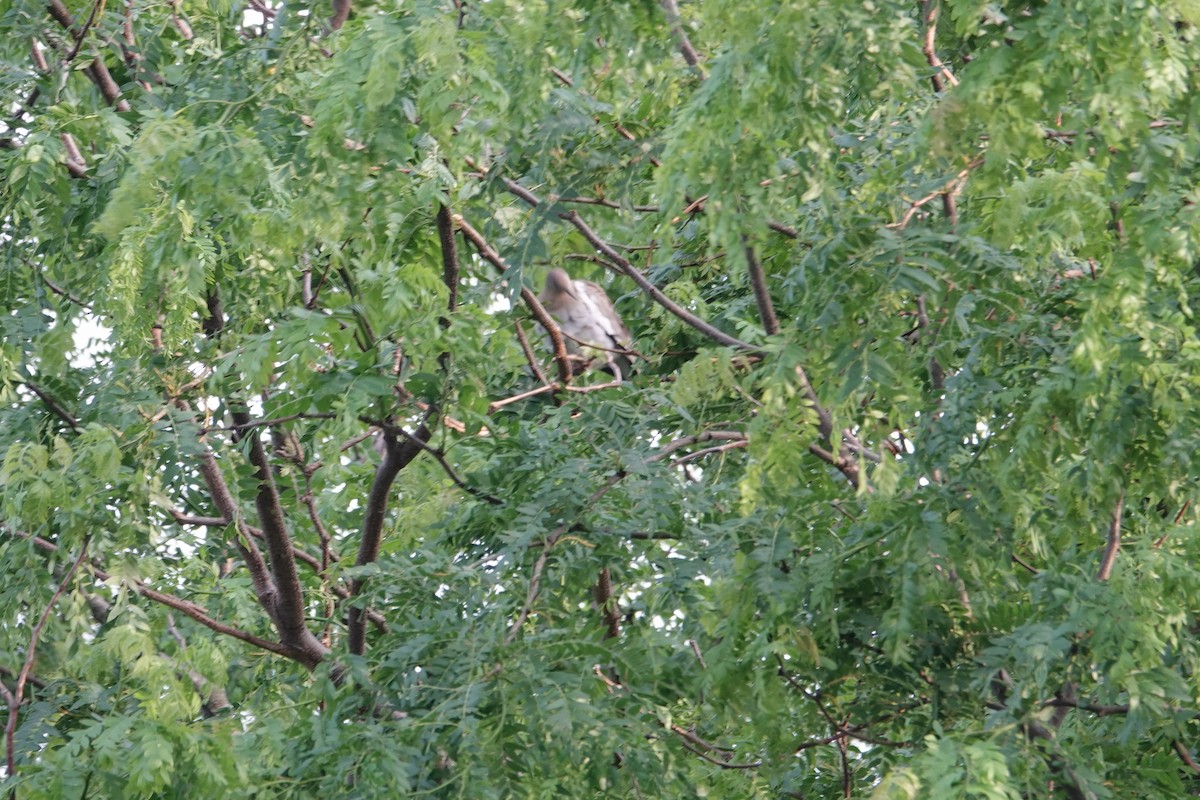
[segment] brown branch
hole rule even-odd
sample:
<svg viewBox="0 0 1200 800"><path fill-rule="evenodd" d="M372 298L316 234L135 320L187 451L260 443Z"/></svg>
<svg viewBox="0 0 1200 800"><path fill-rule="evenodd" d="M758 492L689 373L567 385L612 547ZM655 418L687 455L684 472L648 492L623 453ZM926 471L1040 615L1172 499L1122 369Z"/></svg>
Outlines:
<svg viewBox="0 0 1200 800"><path fill-rule="evenodd" d="M656 213L660 211L660 206L653 204L636 204L629 206L624 206L614 201L601 198L579 197L564 197L550 196L551 203L556 202L587 205L593 205L613 209L629 209L639 213Z"/></svg>
<svg viewBox="0 0 1200 800"><path fill-rule="evenodd" d="M363 567L377 560L382 539L384 521L391 487L399 473L422 452L422 445L428 441L432 434L427 415L415 434L410 436L402 443L397 442L393 426L383 429L385 448L383 459L377 468L369 492L364 515L362 538L355 565ZM348 648L353 655L362 655L365 651L365 611L352 603L348 613ZM365 580L360 577L352 580L350 590L352 600L361 594Z"/></svg>
<svg viewBox="0 0 1200 800"><path fill-rule="evenodd" d="M114 107L118 112L127 112L131 108L128 102L121 97L120 89L101 57L97 56L84 72L100 90L107 104ZM61 0L49 0L48 9L51 16L72 35L76 43L71 53L71 58L78 54L78 45L82 40L86 31L77 27L70 12Z"/></svg>
<svg viewBox="0 0 1200 800"><path fill-rule="evenodd" d="M7 775L10 780L16 774L14 738L19 709L23 701L25 687L32 671L39 642L53 608L70 583L87 554L89 539L85 538L81 547L79 554L60 582L31 632L25 659L16 682L15 688L10 694L6 689L5 693L9 702L9 712L5 728L5 740Z"/></svg>
<svg viewBox="0 0 1200 800"><path fill-rule="evenodd" d="M283 644L296 653L305 666L312 668L322 661L329 651L307 627L303 594L299 579L291 540L267 455L260 436L253 433L249 436L249 455L258 485L255 501L259 521L264 533L270 560L270 568L276 590L276 626ZM236 425L243 428L250 427L250 415L245 410L232 411L232 417Z"/></svg>
<svg viewBox="0 0 1200 800"><path fill-rule="evenodd" d="M253 428L270 427L302 419L333 419L338 418L336 414L325 412L302 412L281 417L255 420L248 419L243 423L236 423L227 427L215 426L199 429L200 436L215 432L227 432L242 433Z"/></svg>
<svg viewBox="0 0 1200 800"><path fill-rule="evenodd" d="M105 4L105 0L94 0L88 17L82 29L76 32L72 29L72 34L74 38L74 45L68 52L64 58L64 64L70 64L78 54L88 33L94 24L97 17L103 10Z"/></svg>
<svg viewBox="0 0 1200 800"><path fill-rule="evenodd" d="M793 240L799 238L799 232L794 228L775 221L768 221L767 224L769 228Z"/></svg>
<svg viewBox="0 0 1200 800"><path fill-rule="evenodd" d="M559 215L576 227L590 243L614 263L646 293L660 305L685 323L719 343L748 353L762 353L760 349L755 347L721 331L680 306L670 299L644 277L632 264L598 236L582 219L574 210Z"/></svg>
<svg viewBox="0 0 1200 800"><path fill-rule="evenodd" d="M443 262L443 280L449 292L448 305L448 312L454 312L457 306L458 286L460 269L454 232L455 227L453 217L449 209L444 204L439 206L436 218ZM448 327L448 319L442 327Z"/></svg>
<svg viewBox="0 0 1200 800"><path fill-rule="evenodd" d="M60 140L63 144L66 155L64 162L68 171L73 177L81 178L86 176L88 165L83 155L73 137L70 133L61 133Z"/></svg>
<svg viewBox="0 0 1200 800"><path fill-rule="evenodd" d="M760 316L765 332L769 336L779 333L780 325L774 310L766 284L763 268L757 257L753 248L748 243L745 247L745 254L750 282L753 289Z"/></svg>
<svg viewBox="0 0 1200 800"><path fill-rule="evenodd" d="M694 435L680 437L663 446L657 450L655 454L646 459L646 463L653 463L665 459L677 450L694 444L712 441L736 441L745 442L746 434L736 431L713 430Z"/></svg>
<svg viewBox="0 0 1200 800"><path fill-rule="evenodd" d="M1200 775L1200 765L1192 755L1186 746L1178 740L1172 741L1172 747L1183 763L1196 774Z"/></svg>
<svg viewBox="0 0 1200 800"><path fill-rule="evenodd" d="M198 467L217 509L225 519L233 522L239 537L238 548L249 569L254 589L260 603L272 619L276 618L278 599L278 589L263 556L254 541L249 527L246 523L230 490L213 453L207 449L200 457ZM176 405L182 409L188 409L186 401L177 400Z"/></svg>
<svg viewBox="0 0 1200 800"><path fill-rule="evenodd" d="M50 72L49 64L42 47L36 36L31 39L31 59L39 73L46 74ZM40 94L40 89L35 87L21 109L19 109L16 117L18 120Z"/></svg>
<svg viewBox="0 0 1200 800"><path fill-rule="evenodd" d="M762 760L757 760L752 762L738 763L732 763L715 758L692 746L685 741L680 743L686 750L715 765L724 769L755 769L762 765Z"/></svg>
<svg viewBox="0 0 1200 800"><path fill-rule="evenodd" d="M632 264L598 236L582 219L574 210L558 215L572 224L601 252L615 264L645 292L665 309L695 329L717 342L749 353L762 353L759 349L721 331L675 303L644 277Z"/></svg>
<svg viewBox="0 0 1200 800"><path fill-rule="evenodd" d="M887 224L887 227L899 230L904 230L918 209L937 198L946 195L956 195L961 192L971 171L984 162L982 156L973 159L941 188L909 203L909 207L899 222ZM957 221L957 213L955 210L951 219L952 224Z"/></svg>
<svg viewBox="0 0 1200 800"><path fill-rule="evenodd" d="M701 78L705 77L700 62L700 57L692 45L683 26L676 0L660 0L669 26L672 34L676 40L681 54L687 64L693 68Z"/></svg>
<svg viewBox="0 0 1200 800"><path fill-rule="evenodd" d="M762 353L759 349L725 333L687 311L672 301L650 282L626 259L616 252L612 245L604 241L573 211L559 212L558 216L574 225L595 248L603 254L646 293L664 308L689 325L719 343L751 353ZM505 178L504 182L507 189L533 207L540 205L542 200L515 181Z"/></svg>
<svg viewBox="0 0 1200 800"><path fill-rule="evenodd" d="M707 665L704 658L697 640L691 639L686 642L692 650L702 670L707 670Z"/></svg>
<svg viewBox="0 0 1200 800"><path fill-rule="evenodd" d="M605 638L618 638L620 634L620 628L621 614L619 604L613 596L613 590L610 572L607 567L601 569L598 575L597 583L593 587L593 598L596 605L601 611L606 627Z"/></svg>
<svg viewBox="0 0 1200 800"><path fill-rule="evenodd" d="M133 589L140 595L160 604L181 612L212 630L279 655L299 660L291 649L281 644L245 632L220 622L211 617L203 606L176 596L149 588L140 579L132 582ZM59 547L48 540L8 528L10 534L30 540L37 547L48 552L58 552ZM96 568L92 570L96 578L102 581L109 581L112 576L102 569Z"/></svg>
<svg viewBox="0 0 1200 800"><path fill-rule="evenodd" d="M744 439L739 441L735 441L695 451L672 461L672 465L679 466L718 453L734 449L744 448L749 446L749 441Z"/></svg>
<svg viewBox="0 0 1200 800"><path fill-rule="evenodd" d="M558 369L560 383L566 385L572 377L572 368L567 353L561 330L530 289L522 286L521 297L530 312L546 331L551 340ZM459 215L455 214L453 219L465 236L476 248L479 255L498 269L502 273L506 273L510 267L478 231Z"/></svg>
<svg viewBox="0 0 1200 800"><path fill-rule="evenodd" d="M493 505L503 505L503 501L496 497L468 484L460 478L446 459L444 449L431 447L427 442L410 433L401 427L385 423L378 426L383 430L399 435L409 443L430 454L457 487L478 498L486 501Z"/></svg>
<svg viewBox="0 0 1200 800"><path fill-rule="evenodd" d="M488 408L488 414L493 413L500 408L519 401L550 392L555 392L562 388L560 384L556 383L546 383L540 387L492 402Z"/></svg>
<svg viewBox="0 0 1200 800"><path fill-rule="evenodd" d="M1123 494L1118 499L1110 522L1106 545L1096 577L1097 581L1107 581L1110 577L1120 546L1120 538L1123 509Z"/></svg>
<svg viewBox="0 0 1200 800"><path fill-rule="evenodd" d="M925 28L923 38L922 52L925 56L927 61L936 71L930 78L934 91L940 93L943 89L943 78L952 86L957 86L959 81L937 55L935 47L937 20L939 12L938 0L922 0L922 18Z"/></svg>
<svg viewBox="0 0 1200 800"><path fill-rule="evenodd" d="M179 15L179 0L172 0L171 4L172 12L172 23L183 39L189 41L193 39L194 34L189 22Z"/></svg>
<svg viewBox="0 0 1200 800"><path fill-rule="evenodd" d="M520 320L515 320L514 325L517 337L528 363L535 376L543 386L550 384L541 368L527 337L520 323Z"/></svg>
<svg viewBox="0 0 1200 800"><path fill-rule="evenodd" d="M30 381L24 381L24 385L38 397L47 407L51 411L71 428L74 433L79 433L81 429L78 420L69 412L55 399L44 391L37 385Z"/></svg>
<svg viewBox="0 0 1200 800"><path fill-rule="evenodd" d="M339 30L347 20L351 12L351 0L333 0L332 4L333 8L333 13L328 21L329 28L333 31Z"/></svg>
<svg viewBox="0 0 1200 800"><path fill-rule="evenodd" d="M1129 705L1113 705L1109 706L1089 703L1079 701L1068 695L1048 700L1042 703L1042 708L1071 709L1085 710L1098 716L1111 716L1129 714L1131 709Z"/></svg>

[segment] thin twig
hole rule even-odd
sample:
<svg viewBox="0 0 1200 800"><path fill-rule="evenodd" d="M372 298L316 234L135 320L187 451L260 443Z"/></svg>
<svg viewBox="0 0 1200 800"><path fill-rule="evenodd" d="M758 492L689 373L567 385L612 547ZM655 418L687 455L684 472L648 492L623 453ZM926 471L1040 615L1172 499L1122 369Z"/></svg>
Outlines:
<svg viewBox="0 0 1200 800"><path fill-rule="evenodd" d="M543 387L547 386L549 382L541 368L525 333L521 325L520 320L516 320L514 324L516 335L532 371Z"/></svg>
<svg viewBox="0 0 1200 800"><path fill-rule="evenodd" d="M11 693L6 692L9 703L9 712L5 730L5 740L7 775L10 780L16 773L14 738L20 705L23 703L25 686L31 674L39 642L53 608L72 580L80 565L86 557L90 538L84 538L79 554L57 587L31 632L25 659L14 689Z"/></svg>
<svg viewBox="0 0 1200 800"><path fill-rule="evenodd" d="M984 162L982 156L973 159L941 188L909 203L908 208L899 222L887 224L887 227L899 230L904 230L919 208L945 194L957 195L962 190L971 171Z"/></svg>
<svg viewBox="0 0 1200 800"><path fill-rule="evenodd" d="M714 454L727 451L733 449L738 449L748 447L750 441L744 440L731 442L695 451L670 462L675 466L680 466L685 464L708 456Z"/></svg>
<svg viewBox="0 0 1200 800"><path fill-rule="evenodd" d="M952 86L959 86L959 81L937 55L935 47L937 24L939 9L938 0L922 0L922 17L925 28L924 32L922 52L930 66L937 70L931 77L931 83L935 91L940 93L944 88L942 82L943 77Z"/></svg>

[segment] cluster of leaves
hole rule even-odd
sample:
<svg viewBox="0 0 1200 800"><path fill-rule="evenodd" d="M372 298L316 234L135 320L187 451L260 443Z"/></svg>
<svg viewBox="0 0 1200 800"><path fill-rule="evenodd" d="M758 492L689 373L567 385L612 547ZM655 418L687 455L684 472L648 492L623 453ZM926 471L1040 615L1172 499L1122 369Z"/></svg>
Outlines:
<svg viewBox="0 0 1200 800"><path fill-rule="evenodd" d="M381 1L326 22L332 7L262 3L201 5L0 0L0 92L16 111L0 134L0 560L0 677L7 717L5 784L21 797L620 796L1023 798L1183 797L1200 793L1200 567L1197 521L1200 243L1194 183L1200 154L1199 15L1188 0L978 3L963 0L649 3ZM616 387L593 371L564 386L535 324L537 288L550 265L604 284L634 335L639 371Z"/></svg>

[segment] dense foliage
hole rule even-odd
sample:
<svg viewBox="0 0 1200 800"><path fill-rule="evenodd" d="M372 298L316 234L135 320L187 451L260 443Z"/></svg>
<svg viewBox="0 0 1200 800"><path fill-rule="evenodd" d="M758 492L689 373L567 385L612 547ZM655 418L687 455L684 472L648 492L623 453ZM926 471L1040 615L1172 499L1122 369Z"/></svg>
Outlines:
<svg viewBox="0 0 1200 800"><path fill-rule="evenodd" d="M1200 543L1196 531L1200 448L1197 169L1200 152L1200 10L1189 0L1050 2L698 0L683 4L428 0L358 4L0 0L5 111L0 198L0 673L6 722L4 788L21 798L409 796L574 797L1170 798L1200 794ZM605 285L634 337L638 372L618 383L596 369L576 377L547 342L537 292L552 265Z"/></svg>

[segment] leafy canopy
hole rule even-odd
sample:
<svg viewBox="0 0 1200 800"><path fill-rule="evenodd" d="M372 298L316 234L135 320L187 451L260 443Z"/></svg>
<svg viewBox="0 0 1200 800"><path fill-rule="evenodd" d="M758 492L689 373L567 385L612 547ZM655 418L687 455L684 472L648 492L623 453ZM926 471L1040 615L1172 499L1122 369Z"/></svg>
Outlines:
<svg viewBox="0 0 1200 800"><path fill-rule="evenodd" d="M1187 0L1044 2L575 2L172 3L0 0L0 94L8 99L0 193L0 671L8 731L4 788L21 797L568 797L1168 798L1198 793L1200 546L1196 533L1200 438L1196 177L1200 143L1200 10ZM556 356L536 294L551 266L604 285L634 336L638 372L619 384Z"/></svg>

